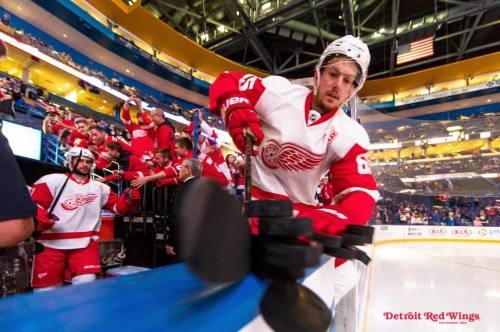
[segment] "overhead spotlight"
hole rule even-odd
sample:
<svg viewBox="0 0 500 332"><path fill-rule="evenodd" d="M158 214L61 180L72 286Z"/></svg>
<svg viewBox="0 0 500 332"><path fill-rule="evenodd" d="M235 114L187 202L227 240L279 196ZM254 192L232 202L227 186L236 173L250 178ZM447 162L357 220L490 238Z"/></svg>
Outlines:
<svg viewBox="0 0 500 332"><path fill-rule="evenodd" d="M384 27L380 28L378 31L380 34L385 32L386 31Z"/></svg>
<svg viewBox="0 0 500 332"><path fill-rule="evenodd" d="M129 73L130 73L130 71L127 67L126 72Z"/></svg>
<svg viewBox="0 0 500 332"><path fill-rule="evenodd" d="M65 38L68 38L68 35L64 33L61 35Z"/></svg>
<svg viewBox="0 0 500 332"><path fill-rule="evenodd" d="M225 26L221 25L220 24L217 28L218 31L222 33L225 32L226 29Z"/></svg>
<svg viewBox="0 0 500 332"><path fill-rule="evenodd" d="M270 8L271 7L271 3L269 2L267 2L263 4L262 3L261 10L264 11Z"/></svg>
<svg viewBox="0 0 500 332"><path fill-rule="evenodd" d="M206 41L210 38L209 37L208 33L204 32L205 33L200 34L200 38L202 41Z"/></svg>

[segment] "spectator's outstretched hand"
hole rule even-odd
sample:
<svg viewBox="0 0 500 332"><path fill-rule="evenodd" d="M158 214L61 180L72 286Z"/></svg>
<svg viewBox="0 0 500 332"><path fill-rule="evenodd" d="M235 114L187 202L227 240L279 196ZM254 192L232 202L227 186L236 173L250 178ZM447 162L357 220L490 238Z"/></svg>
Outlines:
<svg viewBox="0 0 500 332"><path fill-rule="evenodd" d="M147 181L145 178L146 177L139 177L131 182L131 185L136 188L140 188L141 187L148 182Z"/></svg>

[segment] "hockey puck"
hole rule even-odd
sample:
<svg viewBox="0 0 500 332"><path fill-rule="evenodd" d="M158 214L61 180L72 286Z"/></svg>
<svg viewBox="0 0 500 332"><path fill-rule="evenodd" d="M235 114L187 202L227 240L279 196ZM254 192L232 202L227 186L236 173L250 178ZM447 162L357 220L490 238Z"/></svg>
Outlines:
<svg viewBox="0 0 500 332"><path fill-rule="evenodd" d="M245 217L292 217L293 211L293 206L291 201L283 200L257 200L246 203L245 208Z"/></svg>
<svg viewBox="0 0 500 332"><path fill-rule="evenodd" d="M367 235L361 235L345 233L342 236L342 245L348 247L348 246L357 245L363 245L371 243L372 241L371 237Z"/></svg>
<svg viewBox="0 0 500 332"><path fill-rule="evenodd" d="M370 226L354 225L348 225L345 233L355 234L360 235L369 236L367 237L372 237L374 233L374 227Z"/></svg>
<svg viewBox="0 0 500 332"><path fill-rule="evenodd" d="M311 238L311 239L316 241L320 243L326 248L336 248L341 246L342 242L342 238L338 236L329 236L315 233Z"/></svg>
<svg viewBox="0 0 500 332"><path fill-rule="evenodd" d="M331 322L331 313L326 305L316 294L306 287L293 282L277 281L272 281L260 304L260 309L263 317L272 329L279 332L284 331L310 332L315 331L326 331Z"/></svg>
<svg viewBox="0 0 500 332"><path fill-rule="evenodd" d="M284 236L297 237L303 235L312 235L312 223L311 219L307 218L260 218L259 223L259 234L263 235L280 236Z"/></svg>
<svg viewBox="0 0 500 332"><path fill-rule="evenodd" d="M323 248L320 246L312 246L305 244L289 244L273 241L265 240L261 240L263 251L263 256L266 263L280 268L295 269L299 269L316 266L320 263L320 258Z"/></svg>
<svg viewBox="0 0 500 332"><path fill-rule="evenodd" d="M216 283L234 282L242 279L250 271L250 242L251 238L248 221L241 215L240 208L234 199L214 181L207 179L195 179L188 187L179 189L181 197L182 201L176 213L180 232L181 256L186 262L189 268L202 279Z"/></svg>

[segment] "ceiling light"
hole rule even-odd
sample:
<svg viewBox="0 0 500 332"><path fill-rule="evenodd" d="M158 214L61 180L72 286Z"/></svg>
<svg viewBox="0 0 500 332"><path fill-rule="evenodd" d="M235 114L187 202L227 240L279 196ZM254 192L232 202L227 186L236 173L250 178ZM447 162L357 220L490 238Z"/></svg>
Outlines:
<svg viewBox="0 0 500 332"><path fill-rule="evenodd" d="M17 6L18 11L19 10L22 10L22 7L21 6Z"/></svg>
<svg viewBox="0 0 500 332"><path fill-rule="evenodd" d="M380 33L384 33L386 31L384 27L381 28L377 31Z"/></svg>
<svg viewBox="0 0 500 332"><path fill-rule="evenodd" d="M64 33L61 35L65 38L68 38L68 35Z"/></svg>
<svg viewBox="0 0 500 332"><path fill-rule="evenodd" d="M487 101L485 102L489 103L493 100L491 99L487 99Z"/></svg>
<svg viewBox="0 0 500 332"><path fill-rule="evenodd" d="M42 72L38 69L36 69L35 72L39 74Z"/></svg>
<svg viewBox="0 0 500 332"><path fill-rule="evenodd" d="M221 25L220 24L217 28L218 31L222 33L225 32L226 29L225 26Z"/></svg>
<svg viewBox="0 0 500 332"><path fill-rule="evenodd" d="M107 104L107 101L105 100L102 101L104 102L102 103Z"/></svg>
<svg viewBox="0 0 500 332"><path fill-rule="evenodd" d="M342 19L342 16L340 15L339 14L338 19Z"/></svg>
<svg viewBox="0 0 500 332"><path fill-rule="evenodd" d="M209 38L209 37L208 33L205 32L200 35L200 39L203 41L207 41Z"/></svg>
<svg viewBox="0 0 500 332"><path fill-rule="evenodd" d="M130 73L130 71L127 67L126 72L129 73Z"/></svg>
<svg viewBox="0 0 500 332"><path fill-rule="evenodd" d="M236 15L239 16L240 14L240 12L238 11L236 11Z"/></svg>
<svg viewBox="0 0 500 332"><path fill-rule="evenodd" d="M264 11L270 8L271 7L271 3L269 2L267 2L263 4L262 3L261 10Z"/></svg>

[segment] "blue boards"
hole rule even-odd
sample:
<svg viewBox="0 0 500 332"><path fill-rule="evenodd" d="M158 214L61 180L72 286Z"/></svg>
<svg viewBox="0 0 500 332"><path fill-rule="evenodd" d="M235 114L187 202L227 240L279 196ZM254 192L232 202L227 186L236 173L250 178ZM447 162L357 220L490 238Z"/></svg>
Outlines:
<svg viewBox="0 0 500 332"><path fill-rule="evenodd" d="M50 292L25 294L0 300L0 331L104 331L233 331L238 330L259 314L259 301L266 289L266 283L253 275L249 275L239 283L204 296L199 294L210 289L205 283L193 275L183 263L117 278L104 279L85 285L65 287Z"/></svg>

